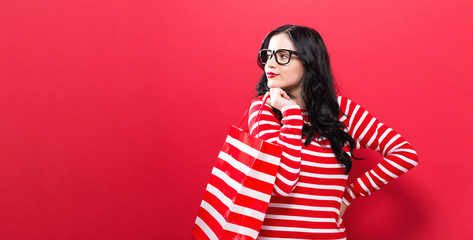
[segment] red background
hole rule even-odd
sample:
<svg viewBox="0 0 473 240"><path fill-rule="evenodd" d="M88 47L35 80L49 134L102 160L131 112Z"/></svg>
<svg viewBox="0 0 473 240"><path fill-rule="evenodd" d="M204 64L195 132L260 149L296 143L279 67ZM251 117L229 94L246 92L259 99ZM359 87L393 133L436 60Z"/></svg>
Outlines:
<svg viewBox="0 0 473 240"><path fill-rule="evenodd" d="M389 126L401 133L418 151L421 165L369 197L357 199L347 211L345 223L350 239L469 239L473 237L471 222L473 195L471 189L472 158L469 148L472 143L472 75L473 2L466 0L331 1L327 0L281 1L261 1L81 0L47 0L35 1L1 0L0 9L0 239L192 239L190 233L210 171L230 125L238 122L254 92L255 85L261 73L256 64L256 55L265 34L283 24L300 24L316 28L325 39L331 58L335 76L343 95L356 101ZM374 164L378 157L373 152L364 152L368 160L356 162L353 174L357 175Z"/></svg>

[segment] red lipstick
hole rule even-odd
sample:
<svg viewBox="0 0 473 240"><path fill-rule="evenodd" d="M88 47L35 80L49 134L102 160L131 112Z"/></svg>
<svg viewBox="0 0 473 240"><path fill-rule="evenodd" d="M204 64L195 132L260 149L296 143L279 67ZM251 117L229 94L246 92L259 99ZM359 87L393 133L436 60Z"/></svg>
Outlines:
<svg viewBox="0 0 473 240"><path fill-rule="evenodd" d="M267 72L266 74L268 78L272 78L280 75L278 74L276 74L272 72Z"/></svg>

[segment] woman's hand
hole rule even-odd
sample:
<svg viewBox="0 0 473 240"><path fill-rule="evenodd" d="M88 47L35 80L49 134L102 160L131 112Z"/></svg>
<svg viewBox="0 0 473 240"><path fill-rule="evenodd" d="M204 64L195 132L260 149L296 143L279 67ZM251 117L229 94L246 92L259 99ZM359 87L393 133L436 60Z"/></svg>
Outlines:
<svg viewBox="0 0 473 240"><path fill-rule="evenodd" d="M271 106L281 111L282 108L286 106L293 105L297 105L297 103L289 97L285 91L280 88L270 88L270 92L265 94L265 96L270 95L270 96L267 102L268 102L272 105Z"/></svg>
<svg viewBox="0 0 473 240"><path fill-rule="evenodd" d="M342 202L341 205L339 216L339 218L337 222L338 225L340 225L342 221L342 218L345 212L346 212L347 206L347 205Z"/></svg>
<svg viewBox="0 0 473 240"><path fill-rule="evenodd" d="M340 210L340 214L339 215L341 219L342 217L346 211L347 207L347 205L346 204L342 202Z"/></svg>

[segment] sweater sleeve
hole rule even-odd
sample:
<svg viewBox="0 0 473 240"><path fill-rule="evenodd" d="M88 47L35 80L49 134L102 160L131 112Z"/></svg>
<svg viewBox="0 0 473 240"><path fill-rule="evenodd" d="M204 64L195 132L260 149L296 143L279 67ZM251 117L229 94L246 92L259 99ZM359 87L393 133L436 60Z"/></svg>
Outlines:
<svg viewBox="0 0 473 240"><path fill-rule="evenodd" d="M257 116L262 104L262 97L258 97L253 100L250 106L248 124L250 130L250 134L268 142L278 145L282 147L282 155L280 164L274 186L273 193L277 195L288 195L295 187L298 180L301 166L301 151L302 147L301 138L303 124L303 120L301 110L298 105L292 105L281 108L282 118L281 123L276 117L271 107L267 102L263 107L261 115Z"/></svg>
<svg viewBox="0 0 473 240"><path fill-rule="evenodd" d="M416 151L413 148L402 136L392 129L382 123L359 105L348 99L339 96L338 100L341 110L344 114L340 120L346 124L350 134L356 142L356 148L369 148L378 152L382 155L383 159L372 169L366 172L347 187L344 194L343 202L348 206L356 198L360 196L366 196L379 189L391 181L409 170L418 164L418 159Z"/></svg>

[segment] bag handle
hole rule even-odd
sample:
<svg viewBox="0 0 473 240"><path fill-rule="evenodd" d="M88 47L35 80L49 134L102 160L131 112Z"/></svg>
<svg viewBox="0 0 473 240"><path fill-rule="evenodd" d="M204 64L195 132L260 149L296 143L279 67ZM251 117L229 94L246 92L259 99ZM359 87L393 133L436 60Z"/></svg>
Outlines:
<svg viewBox="0 0 473 240"><path fill-rule="evenodd" d="M270 95L268 93L267 95L263 97L263 102L258 112L257 116L257 120L256 120L258 123L257 128L257 132L259 132L259 118L263 110L263 108L266 102ZM242 118L238 126L239 129L243 121L247 115L249 111L251 104L250 102L250 104L245 112L245 113Z"/></svg>

